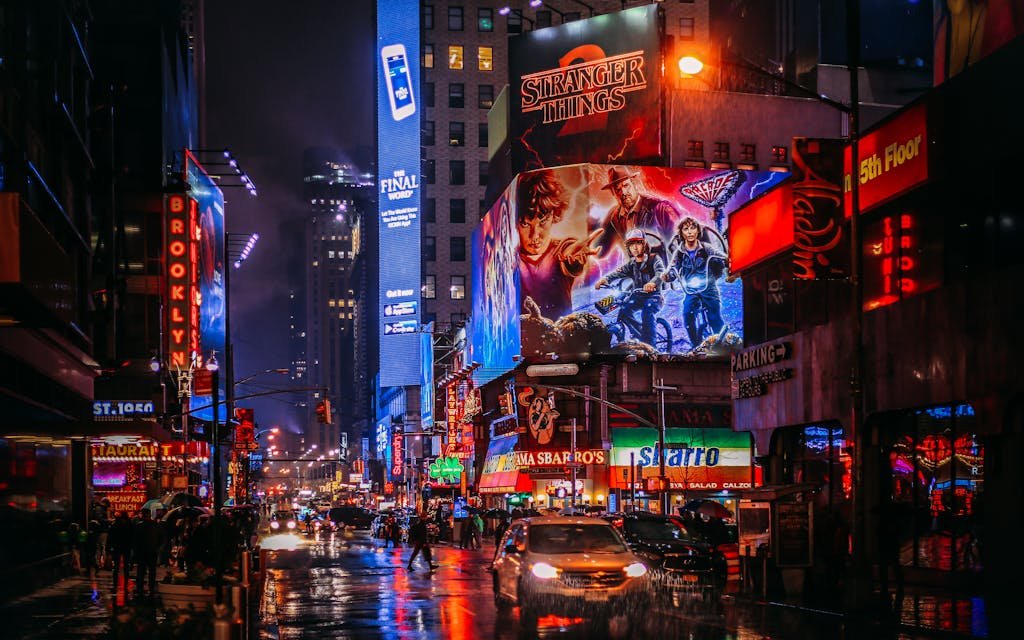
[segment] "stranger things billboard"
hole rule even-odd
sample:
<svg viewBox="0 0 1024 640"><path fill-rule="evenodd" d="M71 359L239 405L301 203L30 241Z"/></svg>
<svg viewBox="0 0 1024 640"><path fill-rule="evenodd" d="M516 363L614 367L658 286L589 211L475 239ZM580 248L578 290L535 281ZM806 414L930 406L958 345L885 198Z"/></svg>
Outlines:
<svg viewBox="0 0 1024 640"><path fill-rule="evenodd" d="M593 355L628 355L659 360L723 357L743 346L742 282L729 279L728 214L783 181L787 173L581 164L529 172L519 175L485 217L473 238L473 311L468 360L483 364L478 370L492 378L512 368L517 354L529 361L542 362L583 360Z"/></svg>
<svg viewBox="0 0 1024 640"><path fill-rule="evenodd" d="M623 162L658 161L662 156L661 59L661 37L664 17L657 5L653 4L522 34L510 39L510 76L512 168L514 172L580 162Z"/></svg>

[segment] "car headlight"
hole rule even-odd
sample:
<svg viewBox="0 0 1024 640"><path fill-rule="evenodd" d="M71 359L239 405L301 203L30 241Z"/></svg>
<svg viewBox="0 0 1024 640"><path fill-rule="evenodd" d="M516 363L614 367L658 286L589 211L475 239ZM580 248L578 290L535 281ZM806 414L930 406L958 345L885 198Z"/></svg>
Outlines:
<svg viewBox="0 0 1024 640"><path fill-rule="evenodd" d="M287 524L287 528L289 529L293 529L297 526L296 525L294 521L288 521Z"/></svg>
<svg viewBox="0 0 1024 640"><path fill-rule="evenodd" d="M276 521L271 521L270 526L271 528L276 530L280 527L280 523Z"/></svg>
<svg viewBox="0 0 1024 640"><path fill-rule="evenodd" d="M644 564L637 562L629 565L624 568L626 575L631 578L637 578L646 574L648 570Z"/></svg>
<svg viewBox="0 0 1024 640"><path fill-rule="evenodd" d="M558 573L558 569L546 563L541 562L534 565L531 570L534 576L543 579L552 579L557 577Z"/></svg>

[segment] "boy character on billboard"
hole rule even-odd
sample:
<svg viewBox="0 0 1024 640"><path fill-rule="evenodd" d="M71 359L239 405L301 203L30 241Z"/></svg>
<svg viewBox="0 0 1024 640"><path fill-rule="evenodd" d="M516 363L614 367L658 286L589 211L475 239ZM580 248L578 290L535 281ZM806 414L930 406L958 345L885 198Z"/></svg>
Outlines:
<svg viewBox="0 0 1024 640"><path fill-rule="evenodd" d="M582 275L598 250L590 245L604 232L598 229L583 240L572 238L551 238L551 226L561 220L568 206L562 186L551 170L541 170L521 176L517 192L516 226L519 236L519 252L518 269L523 300L529 297L538 305L543 316L555 320L572 311L571 291L576 278Z"/></svg>
<svg viewBox="0 0 1024 640"><path fill-rule="evenodd" d="M659 290L659 279L665 271L665 265L660 256L651 253L644 230L636 228L625 233L625 243L630 259L595 283L595 290L607 286L612 281L628 279L636 290L633 294L627 297L625 303L628 307L628 311L634 315L639 309L641 316L641 341L649 345L655 345L656 323L656 316L662 305L662 298Z"/></svg>
<svg viewBox="0 0 1024 640"><path fill-rule="evenodd" d="M636 180L640 172L629 171L626 167L615 166L608 170L608 181L601 190L610 190L615 196L618 202L609 211L602 225L601 249L599 257L606 255L614 244L622 244L628 230L636 228L644 229L655 233L663 243L674 234L674 222L679 216L677 209L670 201L656 198L641 193ZM623 245L623 251L628 254L627 248Z"/></svg>
<svg viewBox="0 0 1024 640"><path fill-rule="evenodd" d="M685 296L682 308L685 326L692 348L696 348L710 335L720 333L724 325L721 308L721 296L717 280L724 275L728 260L723 243L709 241L707 231L695 218L687 216L677 225L678 245L670 260L669 267L661 276L663 281L680 280Z"/></svg>

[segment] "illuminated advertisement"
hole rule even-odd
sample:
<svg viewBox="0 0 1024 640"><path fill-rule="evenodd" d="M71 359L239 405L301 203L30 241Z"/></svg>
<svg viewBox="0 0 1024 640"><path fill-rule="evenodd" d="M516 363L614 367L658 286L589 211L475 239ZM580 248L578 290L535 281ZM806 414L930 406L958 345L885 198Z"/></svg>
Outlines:
<svg viewBox="0 0 1024 640"><path fill-rule="evenodd" d="M726 171L583 164L522 173L507 191L515 196L498 202L481 223L480 252L474 255L474 317L494 325L473 331L471 358L492 374L509 369L516 341L496 346L497 336L519 334L519 354L528 361L579 360L594 354L631 355L655 359L723 357L742 346L742 283L728 278L729 255L728 215L748 201L766 192L789 176L781 172ZM496 217L516 222L511 238L491 230ZM511 287L516 289L519 316L503 313ZM498 244L512 240L513 252ZM508 266L514 253L515 268Z"/></svg>
<svg viewBox="0 0 1024 640"><path fill-rule="evenodd" d="M934 44L933 76L935 85L942 83L1011 41L1016 37L1024 33L1024 0L933 0Z"/></svg>
<svg viewBox="0 0 1024 640"><path fill-rule="evenodd" d="M666 473L672 490L723 490L744 489L753 487L752 438L750 432L735 432L725 428L707 429L667 428L665 438ZM609 487L629 490L631 477L635 479L636 488L644 488L643 478L659 476L661 452L658 446L659 437L656 428L612 428L612 446L610 454ZM640 470L631 472L631 462Z"/></svg>
<svg viewBox="0 0 1024 640"><path fill-rule="evenodd" d="M859 182L858 195L859 210L862 214L928 180L928 146L926 105L919 104L905 110L863 136L858 142L857 178ZM844 152L843 189L845 195L844 210L846 217L852 216L852 204L850 194L852 184L851 165L851 150L848 146Z"/></svg>
<svg viewBox="0 0 1024 640"><path fill-rule="evenodd" d="M186 152L186 165L185 180L189 187L188 198L197 215L198 233L198 303L195 308L198 312L200 365L214 353L223 365L225 361L226 322L225 257L224 197L221 190L190 153ZM192 401L192 407L207 407L196 410L193 415L201 420L213 421L212 396L195 394ZM219 397L222 403L226 400L225 376L218 376ZM219 421L227 421L226 404L220 404Z"/></svg>
<svg viewBox="0 0 1024 640"><path fill-rule="evenodd" d="M842 209L842 169L840 160L843 156L844 141L832 139L793 138L793 151L792 208L793 212L793 276L797 279L844 279L849 275L850 267L849 241L845 239Z"/></svg>
<svg viewBox="0 0 1024 640"><path fill-rule="evenodd" d="M662 154L661 115L661 39L664 17L656 3L534 31L512 37L509 44L512 162L513 172L580 162L638 162L658 159Z"/></svg>
<svg viewBox="0 0 1024 640"><path fill-rule="evenodd" d="M377 106L379 217L380 378L382 387L416 385L421 383L422 367L420 357L421 340L419 336L420 264L420 147L409 142L420 140L420 112L417 92L419 85L419 22L420 8L418 0L377 0Z"/></svg>
<svg viewBox="0 0 1024 640"><path fill-rule="evenodd" d="M434 392L433 357L433 350L432 337L435 325L431 322L426 325L424 331L420 336L420 356L421 360L420 369L420 431L426 431L431 429L434 421L433 417L435 398Z"/></svg>
<svg viewBox="0 0 1024 640"><path fill-rule="evenodd" d="M191 354L199 351L199 328L198 315L199 311L198 264L199 257L198 240L199 235L196 203L181 194L169 194L165 203L165 245L167 290L165 296L165 327L167 344L168 366L173 371L187 371L191 362Z"/></svg>
<svg viewBox="0 0 1024 640"><path fill-rule="evenodd" d="M925 228L916 212L908 211L895 215L887 216L865 227L863 241L863 309L868 311L894 303L905 298L938 288L942 284L943 274L940 243L936 238L927 238Z"/></svg>

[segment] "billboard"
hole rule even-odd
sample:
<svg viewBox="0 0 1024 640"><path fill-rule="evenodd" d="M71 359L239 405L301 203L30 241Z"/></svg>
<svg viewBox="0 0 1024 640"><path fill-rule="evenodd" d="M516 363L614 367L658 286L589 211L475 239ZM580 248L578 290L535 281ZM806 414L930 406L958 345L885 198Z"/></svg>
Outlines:
<svg viewBox="0 0 1024 640"><path fill-rule="evenodd" d="M657 161L662 155L661 108L661 38L664 17L657 5L652 4L529 32L510 38L509 61L512 162L513 172L580 162L624 162Z"/></svg>
<svg viewBox="0 0 1024 640"><path fill-rule="evenodd" d="M200 366L204 363L214 353L223 366L226 361L226 308L225 269L226 258L225 239L224 197L222 191L190 153L186 151L185 179L189 188L188 197L194 207L198 229L198 304L193 306L198 312ZM207 407L192 414L199 420L213 421L212 396L195 394L192 400L192 407ZM226 398L226 376L220 375L218 379L219 397L222 403L219 412L219 421L227 421Z"/></svg>
<svg viewBox="0 0 1024 640"><path fill-rule="evenodd" d="M433 416L435 399L434 390L434 379L433 344L432 337L435 323L431 322L424 327L424 331L420 336L420 356L421 360L420 369L420 431L427 431L431 429L434 421Z"/></svg>
<svg viewBox="0 0 1024 640"><path fill-rule="evenodd" d="M673 490L725 490L744 489L753 487L752 438L750 432L735 432L725 428L699 429L667 428L665 438L666 475ZM661 452L658 447L659 435L655 428L612 428L612 447L610 453L609 484L611 488L629 489L631 477L635 479L635 488L643 488L643 478L659 476ZM631 471L631 462L639 468L639 472Z"/></svg>
<svg viewBox="0 0 1024 640"><path fill-rule="evenodd" d="M922 103L909 107L863 135L858 142L858 159L856 171L859 186L858 193L858 206L861 214L906 192L928 180L928 156L927 105ZM852 214L852 148L848 146L844 149L843 169L844 215L849 218Z"/></svg>
<svg viewBox="0 0 1024 640"><path fill-rule="evenodd" d="M787 178L787 173L582 164L522 173L484 218L474 259L474 319L471 358L492 374L511 369L515 354L529 361L579 360L594 354L633 355L660 360L725 356L742 345L742 283L727 277L730 248L727 216L749 200L763 194ZM518 313L506 313L507 299L513 289Z"/></svg>
<svg viewBox="0 0 1024 640"><path fill-rule="evenodd" d="M933 76L935 85L939 85L1024 33L1024 0L971 0L967 2L952 0L933 0L934 42Z"/></svg>
<svg viewBox="0 0 1024 640"><path fill-rule="evenodd" d="M419 140L420 104L418 100L419 76L419 2L415 0L377 0L377 124L379 207L379 344L381 385L385 387L418 385L421 378L419 323L420 287L420 146L409 142Z"/></svg>

